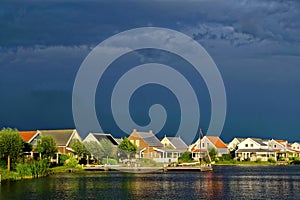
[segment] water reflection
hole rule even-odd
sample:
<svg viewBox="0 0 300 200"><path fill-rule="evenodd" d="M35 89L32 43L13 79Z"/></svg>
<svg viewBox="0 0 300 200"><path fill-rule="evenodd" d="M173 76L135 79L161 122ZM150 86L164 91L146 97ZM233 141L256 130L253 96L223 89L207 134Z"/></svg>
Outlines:
<svg viewBox="0 0 300 200"><path fill-rule="evenodd" d="M280 199L300 199L300 167L280 167L277 166L273 167L215 167L214 171L205 173L195 172L176 172L160 173L138 174L128 174L117 172L93 172L79 173L61 174L45 178L32 180L27 180L6 184L0 185L0 199L187 199Z"/></svg>

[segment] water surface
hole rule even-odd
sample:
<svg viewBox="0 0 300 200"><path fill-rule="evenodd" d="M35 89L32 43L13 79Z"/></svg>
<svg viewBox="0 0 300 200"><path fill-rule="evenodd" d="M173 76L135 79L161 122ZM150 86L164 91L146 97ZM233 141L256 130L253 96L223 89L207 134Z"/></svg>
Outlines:
<svg viewBox="0 0 300 200"><path fill-rule="evenodd" d="M136 174L129 174L118 172L88 172L59 174L45 178L19 181L0 185L0 199L102 199L186 199L184 200L193 199L300 199L300 166L252 166L248 167L234 166L216 166L213 172L207 172L203 173L197 172L178 172L158 173Z"/></svg>

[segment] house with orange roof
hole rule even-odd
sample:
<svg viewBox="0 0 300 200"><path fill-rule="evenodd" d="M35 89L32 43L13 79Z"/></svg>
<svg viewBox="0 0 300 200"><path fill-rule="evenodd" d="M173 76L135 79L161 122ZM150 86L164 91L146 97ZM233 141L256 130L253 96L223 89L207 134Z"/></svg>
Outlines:
<svg viewBox="0 0 300 200"><path fill-rule="evenodd" d="M31 144L33 148L32 151L28 152L24 152L24 156L25 155L32 158L37 158L39 155L39 153L34 152L34 146L36 146L37 142L36 138L38 138L39 134L37 131L19 131L19 133L22 138L24 142Z"/></svg>
<svg viewBox="0 0 300 200"><path fill-rule="evenodd" d="M29 143L33 145L34 145L33 142L34 144L34 139L40 134L36 131L20 131L19 133L24 141L25 142Z"/></svg>
<svg viewBox="0 0 300 200"><path fill-rule="evenodd" d="M295 142L291 144L291 148L295 153L294 152L294 157L300 157L300 142Z"/></svg>
<svg viewBox="0 0 300 200"><path fill-rule="evenodd" d="M275 153L276 151L276 156L277 160L288 159L290 157L294 157L294 154L297 153L294 149L293 151L291 144L289 144L287 140L276 139L272 139L268 141L268 145L269 149L274 151Z"/></svg>
<svg viewBox="0 0 300 200"><path fill-rule="evenodd" d="M229 152L227 148L227 145L217 136L203 136L205 137L201 138L201 145L200 143L200 139L198 139L195 143L191 145L189 149L192 153L192 155L193 159L197 160L199 159L201 154L205 154L213 148L214 148L218 151L217 156L220 157L224 154L228 154Z"/></svg>

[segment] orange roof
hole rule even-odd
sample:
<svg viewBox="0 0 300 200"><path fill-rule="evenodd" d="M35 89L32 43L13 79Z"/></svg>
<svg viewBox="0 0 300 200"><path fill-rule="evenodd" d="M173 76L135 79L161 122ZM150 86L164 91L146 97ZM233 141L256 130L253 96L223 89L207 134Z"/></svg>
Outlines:
<svg viewBox="0 0 300 200"><path fill-rule="evenodd" d="M216 148L227 148L227 145L217 136L206 136L210 141L211 142L215 145Z"/></svg>
<svg viewBox="0 0 300 200"><path fill-rule="evenodd" d="M280 140L282 139L278 140L274 140L279 143L288 142L285 140Z"/></svg>
<svg viewBox="0 0 300 200"><path fill-rule="evenodd" d="M28 142L35 136L37 132L35 131L20 131L19 133L24 141L27 142Z"/></svg>

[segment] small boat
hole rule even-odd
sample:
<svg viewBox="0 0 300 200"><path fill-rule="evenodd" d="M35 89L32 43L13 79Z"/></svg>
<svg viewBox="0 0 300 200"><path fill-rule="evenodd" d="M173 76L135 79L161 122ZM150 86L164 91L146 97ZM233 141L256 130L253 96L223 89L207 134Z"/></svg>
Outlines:
<svg viewBox="0 0 300 200"><path fill-rule="evenodd" d="M202 128L201 130L200 128L199 140L200 158L199 156L200 167L200 171L202 172L211 171L213 170L212 166L211 162L212 164L212 161L207 148L206 146L206 153L208 157L209 161L209 163L203 163L201 157L201 138L203 138Z"/></svg>

